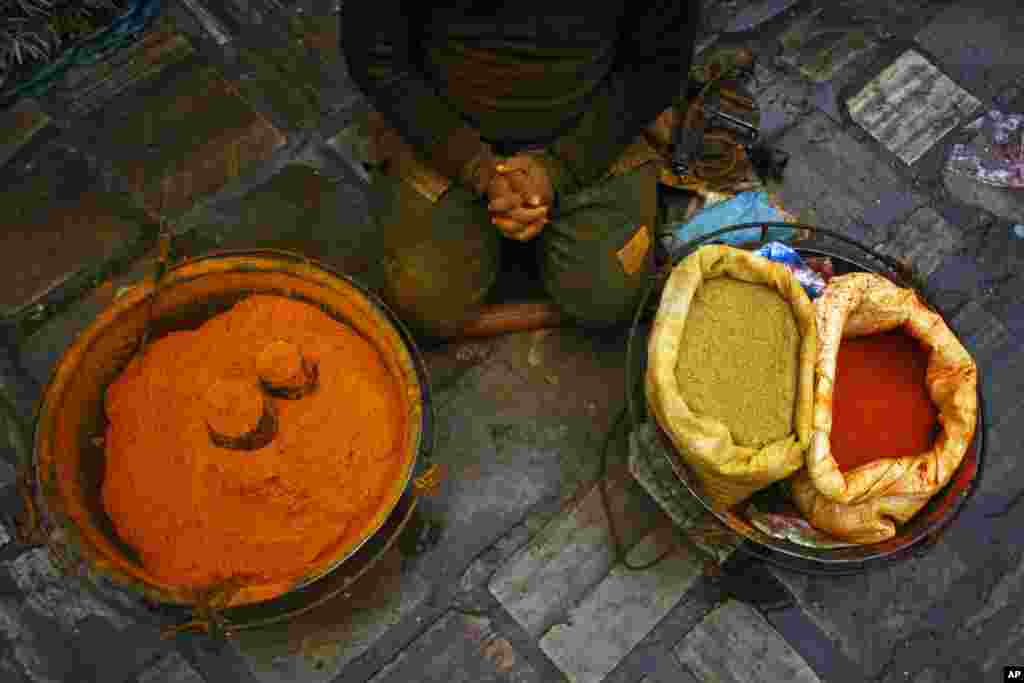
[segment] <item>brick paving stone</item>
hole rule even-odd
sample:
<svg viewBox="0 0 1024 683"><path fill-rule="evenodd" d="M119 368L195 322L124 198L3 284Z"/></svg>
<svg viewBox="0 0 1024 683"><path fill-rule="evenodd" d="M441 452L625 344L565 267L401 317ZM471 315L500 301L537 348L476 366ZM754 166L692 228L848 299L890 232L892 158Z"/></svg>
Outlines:
<svg viewBox="0 0 1024 683"><path fill-rule="evenodd" d="M41 386L45 385L57 362L76 336L104 309L112 303L121 289L137 284L152 274L155 264L155 253L151 252L126 267L121 273L109 277L86 293L59 315L50 319L20 344L20 359L29 375Z"/></svg>
<svg viewBox="0 0 1024 683"><path fill-rule="evenodd" d="M989 308L1007 327L1018 340L1024 340L1024 277L1021 277L1022 268L1017 263L1021 260L1019 256L1024 250L1024 240L1015 240L1015 244L1007 246L1007 251L1015 252L1012 268L998 285L994 287L993 296Z"/></svg>
<svg viewBox="0 0 1024 683"><path fill-rule="evenodd" d="M678 657L672 652L672 648L660 642L656 644L645 646L641 644L627 660L637 660L637 666L631 668L644 672L642 678L637 682L635 673L623 671L625 667L621 666L612 674L605 679L606 683L699 683L699 679L688 669L680 663Z"/></svg>
<svg viewBox="0 0 1024 683"><path fill-rule="evenodd" d="M780 37L782 48L781 60L800 70L808 78L821 84L841 81L867 59L882 52L892 38L916 32L942 10L945 3L940 0L899 0L895 2L879 3L872 0L843 0L835 3L825 3L806 8Z"/></svg>
<svg viewBox="0 0 1024 683"><path fill-rule="evenodd" d="M287 20L289 8L294 2L275 0L228 0L219 4L218 8L232 18L241 28L243 33L254 32L259 29L280 28L277 26Z"/></svg>
<svg viewBox="0 0 1024 683"><path fill-rule="evenodd" d="M845 123L844 116L844 111L839 102L839 88L831 81L823 83L817 84L814 88L811 96L811 100L815 108L829 116L835 122L841 124Z"/></svg>
<svg viewBox="0 0 1024 683"><path fill-rule="evenodd" d="M944 683L945 680L940 672L933 668L929 668L922 671L918 672L912 680L912 683Z"/></svg>
<svg viewBox="0 0 1024 683"><path fill-rule="evenodd" d="M237 644L233 639L226 641L203 634L191 634L177 636L174 641L176 651L201 677L205 681L228 681L240 683L261 683L253 673L249 664L240 652Z"/></svg>
<svg viewBox="0 0 1024 683"><path fill-rule="evenodd" d="M699 624L704 617L727 597L725 587L706 571L687 592L684 599L679 601L633 648L630 652L600 683L635 683L638 677L647 676L659 683L691 683L698 680L686 667L682 666L672 649L683 637ZM666 529L661 531L666 539L670 535L686 547L686 540L680 540L679 534Z"/></svg>
<svg viewBox="0 0 1024 683"><path fill-rule="evenodd" d="M566 623L553 626L540 640L540 647L555 663L572 683L596 683L613 671L638 643L682 600L689 589L703 572L704 556L677 545L675 551L653 568L642 571L633 571L620 564L615 566L607 577L569 613ZM655 531L648 535L629 552L627 559L633 564L650 561L665 549L670 533Z"/></svg>
<svg viewBox="0 0 1024 683"><path fill-rule="evenodd" d="M554 623L564 617L565 612L608 573L615 561L611 537L599 487L597 484L573 510L550 523L531 543L499 570L490 583L490 591L531 636L538 637ZM628 548L638 541L661 518L647 496L635 483L620 477L608 481L608 498L622 542Z"/></svg>
<svg viewBox="0 0 1024 683"><path fill-rule="evenodd" d="M922 55L914 50L909 50L847 102L851 117L860 125L908 165L917 161L942 138L976 112L982 104L978 99L959 86Z"/></svg>
<svg viewBox="0 0 1024 683"><path fill-rule="evenodd" d="M0 256L0 313L11 314L25 307L56 286L66 283L77 275L85 274L135 248L153 226L148 224L146 216L121 195L106 190L95 160L76 148L55 142L41 150L30 163L29 168L22 170L1 185L0 203L5 209L4 248Z"/></svg>
<svg viewBox="0 0 1024 683"><path fill-rule="evenodd" d="M463 598L471 598L476 591L486 589L492 578L496 578L500 570L536 536L562 513L557 509L544 509L552 506L539 506L533 511L475 559L463 573L459 580L458 590Z"/></svg>
<svg viewBox="0 0 1024 683"><path fill-rule="evenodd" d="M137 683L205 683L199 673L177 652L172 652L163 658L149 669L138 676Z"/></svg>
<svg viewBox="0 0 1024 683"><path fill-rule="evenodd" d="M308 58L301 44L289 44L284 45L262 46L239 46L236 67L245 70L245 77L239 80L238 87L243 96L251 102L265 102L293 129L307 129L318 125L321 104L320 97L321 66Z"/></svg>
<svg viewBox="0 0 1024 683"><path fill-rule="evenodd" d="M478 554L492 544L542 501L568 500L597 477L601 443L620 406L624 390L621 362L625 341L622 335L602 340L581 330L566 328L545 335L517 334L498 339L486 360L455 376L433 396L436 414L436 442L433 458L452 473L442 485L439 514L444 518L444 529L439 545L430 554L459 574ZM428 369L435 366L438 357L459 353L457 345L425 353ZM531 349L538 363L530 363Z"/></svg>
<svg viewBox="0 0 1024 683"><path fill-rule="evenodd" d="M84 116L101 107L135 85L156 75L171 65L179 62L195 52L188 39L177 31L170 21L162 18L156 28L148 32L137 42L94 65L73 66L56 87L52 96L62 115Z"/></svg>
<svg viewBox="0 0 1024 683"><path fill-rule="evenodd" d="M28 608L21 606L16 598L0 596L0 667L14 672L15 680L30 680L34 683L64 682L74 674L73 647L67 634L59 625L32 612Z"/></svg>
<svg viewBox="0 0 1024 683"><path fill-rule="evenodd" d="M236 35L237 26L229 26L220 18L212 14L205 5L197 0L181 0L181 2L170 3L165 7L164 11L182 31L193 38L200 47L206 42L218 47L230 46Z"/></svg>
<svg viewBox="0 0 1024 683"><path fill-rule="evenodd" d="M751 93L757 101L760 109L761 120L759 124L762 136L769 137L779 134L812 110L811 98L811 88L801 80L765 66L759 62L755 68L755 78L750 87Z"/></svg>
<svg viewBox="0 0 1024 683"><path fill-rule="evenodd" d="M791 160L786 169L784 180L777 193L786 209L810 224L844 232L872 244L885 238L887 225L867 224L865 217L895 192L908 193L913 199L908 205L922 206L926 201L916 193L887 165L868 148L852 138L823 113L814 113L801 122L780 139L778 146L791 154Z"/></svg>
<svg viewBox="0 0 1024 683"><path fill-rule="evenodd" d="M726 31L741 13L752 8L758 4L757 0L702 0L701 5L700 25L698 29L698 54L700 50L700 44L704 41L713 41L719 33Z"/></svg>
<svg viewBox="0 0 1024 683"><path fill-rule="evenodd" d="M237 198L217 202L214 210L191 227L192 234L182 240L182 249L194 255L208 247L228 249L271 248L293 251L315 259L348 275L373 279L377 274L368 272L379 264L380 239L370 219L365 195L356 184L309 163L296 162L287 164L269 179ZM218 222L206 222L207 216Z"/></svg>
<svg viewBox="0 0 1024 683"><path fill-rule="evenodd" d="M799 0L765 0L750 4L739 11L722 30L727 33L733 32L744 32L752 30L774 19L796 5Z"/></svg>
<svg viewBox="0 0 1024 683"><path fill-rule="evenodd" d="M808 84L812 89L812 104L840 125L847 125L850 119L846 101L850 94L858 91L875 75L897 58L912 43L889 40L876 49L865 51L832 76L831 80ZM875 7L881 7L876 2Z"/></svg>
<svg viewBox="0 0 1024 683"><path fill-rule="evenodd" d="M428 683L538 683L542 680L534 667L517 652L510 641L497 632L489 619L448 612L444 616L371 679L371 683L405 683L409 681Z"/></svg>
<svg viewBox="0 0 1024 683"><path fill-rule="evenodd" d="M937 267L927 282L926 291L936 306L948 316L957 314L967 303L985 298L990 279L975 257L969 254L954 254Z"/></svg>
<svg viewBox="0 0 1024 683"><path fill-rule="evenodd" d="M125 629L131 625L131 620L105 603L99 602L94 596L66 577L53 563L46 548L37 548L24 553L3 567L24 597L24 604L31 612L56 623L68 631L74 631L79 622L90 617L100 617L118 629Z"/></svg>
<svg viewBox="0 0 1024 683"><path fill-rule="evenodd" d="M916 211L903 223L889 232L893 236L884 242L873 246L880 252L909 264L916 276L927 279L944 259L953 253L962 245L963 239L959 231L952 226L940 215L929 207L922 207Z"/></svg>
<svg viewBox="0 0 1024 683"><path fill-rule="evenodd" d="M506 340L500 337L465 340L456 340L442 348L428 349L424 350L426 363L429 369L431 390L440 394L447 394L469 371L482 365L493 357L497 351L504 348Z"/></svg>
<svg viewBox="0 0 1024 683"><path fill-rule="evenodd" d="M1024 384L1024 353L1019 341L1002 350L999 356L980 368L984 382L987 405L991 419L995 422L1017 409L1024 397L1020 389Z"/></svg>
<svg viewBox="0 0 1024 683"><path fill-rule="evenodd" d="M8 544L12 539L11 534L7 527L7 525L0 521L0 548L2 548ZM13 468L5 463L1 466L5 471L5 475L9 472L13 472ZM13 479L10 481L5 481L0 487L0 491L13 484Z"/></svg>
<svg viewBox="0 0 1024 683"><path fill-rule="evenodd" d="M984 680L999 673L998 668L1006 663L1007 654L1020 652L1024 633L1021 618L1018 569L1022 560L1020 528L1012 514L998 514L998 498L993 501L983 494L976 497L943 537L941 543L955 547L961 556L971 558L970 570L942 591L941 599L929 608L917 625L897 640L897 644L887 662L873 679L890 683L906 680L911 673L931 667L940 670L940 680L970 681Z"/></svg>
<svg viewBox="0 0 1024 683"><path fill-rule="evenodd" d="M986 432L986 457L985 468L979 485L978 494L1008 498L1024 491L1024 464L1019 456L1019 444L1024 443L1024 397L1016 405L1003 412L989 415L989 426Z"/></svg>
<svg viewBox="0 0 1024 683"><path fill-rule="evenodd" d="M884 194L872 204L865 209L863 220L866 225L879 226L893 225L912 215L921 205L922 197L905 188L900 188Z"/></svg>
<svg viewBox="0 0 1024 683"><path fill-rule="evenodd" d="M92 616L78 622L73 644L77 654L76 671L80 680L99 683L109 681L130 681L137 675L145 672L166 655L173 652L173 642L161 638L157 628L131 626L125 629L117 629L102 618Z"/></svg>
<svg viewBox="0 0 1024 683"><path fill-rule="evenodd" d="M999 316L1009 328L1017 334L1024 335L1024 307L1013 308L1012 302L1024 302L1024 278L1020 277L1024 270L1024 241L1016 236L1012 226L1002 221L994 220L975 236L967 235L971 247L970 251L977 261L980 268L986 271L985 295L994 298L990 309Z"/></svg>
<svg viewBox="0 0 1024 683"><path fill-rule="evenodd" d="M949 321L952 328L970 352L977 363L986 364L993 358L996 353L1012 342L1012 337L1007 327L978 301L970 301Z"/></svg>
<svg viewBox="0 0 1024 683"><path fill-rule="evenodd" d="M804 76L816 83L829 81L843 68L865 54L876 48L879 37L879 27L868 25L853 28L849 13L840 7L818 9L803 16L791 25L779 38L783 49L780 60L799 70Z"/></svg>
<svg viewBox="0 0 1024 683"><path fill-rule="evenodd" d="M0 679L8 683L33 683L23 671L15 658L15 654L12 648L8 648L5 653L3 643L0 643Z"/></svg>
<svg viewBox="0 0 1024 683"><path fill-rule="evenodd" d="M681 662L701 680L741 683L747 681L794 681L798 683L820 683L818 676L759 612L746 604L730 600L711 613L675 647L675 651Z"/></svg>
<svg viewBox="0 0 1024 683"><path fill-rule="evenodd" d="M970 557L961 557L945 540L941 540L925 557L906 560L894 565L851 576L827 577L803 575L779 569L771 570L793 593L801 607L815 625L837 644L841 652L863 669L865 681L877 676L892 656L899 642L913 633L928 626L926 615L931 607L941 602L952 585L968 573Z"/></svg>
<svg viewBox="0 0 1024 683"><path fill-rule="evenodd" d="M180 214L197 200L218 191L237 179L254 164L266 159L285 143L286 137L240 96L236 85L229 82L212 66L198 66L187 71L169 72L168 78L157 78L139 89L140 95L116 110L106 109L91 117L85 125L93 128L90 144L106 151L115 167L147 209L157 215L163 205L166 213Z"/></svg>
<svg viewBox="0 0 1024 683"><path fill-rule="evenodd" d="M7 163L19 151L41 130L47 126L51 119L40 107L38 101L31 99L23 99L7 110L0 112L0 167Z"/></svg>
<svg viewBox="0 0 1024 683"><path fill-rule="evenodd" d="M998 93L998 88L1019 76L1019 65L1024 62L1024 21L1014 5L995 0L972 0L972 2L952 4L917 34L916 40L939 59L944 67L964 83L969 83L982 95L988 97Z"/></svg>
<svg viewBox="0 0 1024 683"><path fill-rule="evenodd" d="M1016 275L1008 285L1001 287L999 292L994 298L990 307L1010 331L1018 347L1017 352L1024 348L1024 278Z"/></svg>
<svg viewBox="0 0 1024 683"><path fill-rule="evenodd" d="M964 246L942 263L931 278L938 291L954 294L954 298L968 300L980 300L1014 334L1024 340L1024 306L1018 302L1024 301L1024 279L1020 276L1024 269L1024 240L1015 237L1013 226L982 213L982 220L973 224L969 221L954 222L962 234ZM952 222L958 219L952 216Z"/></svg>
<svg viewBox="0 0 1024 683"><path fill-rule="evenodd" d="M327 146L333 151L340 155L365 184L370 182L369 172L366 166L370 159L370 142L369 137L363 134L358 124L354 123L347 126L327 141Z"/></svg>
<svg viewBox="0 0 1024 683"><path fill-rule="evenodd" d="M314 50L325 64L333 68L344 69L343 58L340 48L340 20L338 14L322 15L310 15L306 14L293 18L292 28L294 33L298 35L303 43Z"/></svg>
<svg viewBox="0 0 1024 683"><path fill-rule="evenodd" d="M690 541L718 563L723 564L731 557L742 540L724 527L680 481L670 462L675 456L666 448L650 422L644 422L630 437L629 469L632 475L673 521L677 529L687 537Z"/></svg>
<svg viewBox="0 0 1024 683"><path fill-rule="evenodd" d="M296 617L287 624L240 632L235 639L239 650L261 683L282 683L299 680L305 683L323 683L334 680L346 666L364 654L392 627L423 604L430 592L430 583L416 571L402 571L402 559L397 550L392 550L379 566L353 586L350 591L307 613Z"/></svg>
<svg viewBox="0 0 1024 683"><path fill-rule="evenodd" d="M1021 658L1024 653L1024 612L1021 608L1024 603L1024 556L1021 556L1015 569L1007 573L988 595L981 609L964 624L965 632L959 635L965 642L971 642L974 649L972 659L980 660L981 668L985 676L997 676L1005 665L1021 665Z"/></svg>
<svg viewBox="0 0 1024 683"><path fill-rule="evenodd" d="M1019 604L1024 597L1024 555L1015 568L1004 576L989 593L983 603L978 605L979 609L967 619L963 625L968 630L977 631L989 620L1002 610L1014 604Z"/></svg>
<svg viewBox="0 0 1024 683"><path fill-rule="evenodd" d="M331 136L338 128L348 122L353 111L365 102L365 98L352 80L348 71L347 64L341 53L339 41L340 27L339 13L324 14L308 12L293 18L293 33L298 36L303 44L317 55L323 68L324 78L321 83L320 94L324 116L321 128L326 138Z"/></svg>
<svg viewBox="0 0 1024 683"><path fill-rule="evenodd" d="M11 561L0 562L0 662L4 662L4 642L10 646L12 654L5 664L36 683L43 681L102 681L131 679L160 655L170 650L170 644L160 639L156 630L141 626L108 604L102 603L56 569L43 548L23 553ZM112 656L110 648L114 643L125 650Z"/></svg>
<svg viewBox="0 0 1024 683"><path fill-rule="evenodd" d="M943 175L945 187L953 197L969 205L980 207L1003 219L1016 223L1024 222L1024 192L1018 189L1008 189L993 187L977 181L965 175L944 170Z"/></svg>

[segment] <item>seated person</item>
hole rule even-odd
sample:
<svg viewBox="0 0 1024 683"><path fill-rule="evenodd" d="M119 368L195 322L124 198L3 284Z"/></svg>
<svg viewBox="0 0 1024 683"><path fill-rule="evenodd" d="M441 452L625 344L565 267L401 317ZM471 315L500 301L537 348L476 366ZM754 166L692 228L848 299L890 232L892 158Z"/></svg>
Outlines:
<svg viewBox="0 0 1024 683"><path fill-rule="evenodd" d="M657 152L649 139L665 143L673 117L671 105L687 81L697 30L699 1L571 3L554 0L524 0L509 4L459 0L442 6L408 0L346 0L341 13L341 47L352 77L374 107L369 120L376 161L371 180L371 211L384 240L385 299L417 333L437 339L452 337L483 303L498 274L501 240L539 241L540 272L546 290L563 312L584 326L605 327L628 320L653 269L653 233L656 218Z"/></svg>

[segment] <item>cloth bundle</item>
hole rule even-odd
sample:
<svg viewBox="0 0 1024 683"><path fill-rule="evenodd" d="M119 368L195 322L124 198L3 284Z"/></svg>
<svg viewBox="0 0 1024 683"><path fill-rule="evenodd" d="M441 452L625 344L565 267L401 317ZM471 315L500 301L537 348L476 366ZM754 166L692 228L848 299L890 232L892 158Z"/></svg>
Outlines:
<svg viewBox="0 0 1024 683"><path fill-rule="evenodd" d="M658 423L670 438L680 456L693 468L705 492L716 505L727 508L746 499L755 492L777 481L787 478L803 466L805 453L811 438L813 396L813 372L817 346L813 305L799 282L785 266L743 250L721 245L701 247L679 264L672 273L664 290L649 343L648 355L649 363L645 381L648 403ZM719 420L694 413L680 394L678 381L675 373L683 332L694 296L705 282L720 277L728 277L773 288L790 304L800 333L797 390L792 433L758 449L737 445L729 428Z"/></svg>
<svg viewBox="0 0 1024 683"><path fill-rule="evenodd" d="M900 288L884 277L869 273L854 273L834 278L815 305L819 339L814 400L813 431L804 469L793 479L791 487L794 502L812 525L841 539L858 543L876 543L894 537L897 523L907 522L951 479L972 441L977 423L977 366L939 314L926 307L913 290ZM912 457L889 458L880 452L877 459L846 473L841 472L831 451L833 389L836 376L836 361L842 339L883 333L900 329L918 341L929 353L926 383L930 397L938 409L941 432L930 449Z"/></svg>

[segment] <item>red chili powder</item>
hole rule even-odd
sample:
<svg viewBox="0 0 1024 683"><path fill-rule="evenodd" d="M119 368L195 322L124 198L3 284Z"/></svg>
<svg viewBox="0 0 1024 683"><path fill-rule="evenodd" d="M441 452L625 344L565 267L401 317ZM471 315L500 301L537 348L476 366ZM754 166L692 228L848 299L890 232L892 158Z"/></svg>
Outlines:
<svg viewBox="0 0 1024 683"><path fill-rule="evenodd" d="M925 383L928 355L915 339L900 331L857 338L845 339L839 347L833 402L833 424L831 436L831 450L840 470L845 472L879 458L913 456L928 450L934 442L938 413L928 394Z"/></svg>

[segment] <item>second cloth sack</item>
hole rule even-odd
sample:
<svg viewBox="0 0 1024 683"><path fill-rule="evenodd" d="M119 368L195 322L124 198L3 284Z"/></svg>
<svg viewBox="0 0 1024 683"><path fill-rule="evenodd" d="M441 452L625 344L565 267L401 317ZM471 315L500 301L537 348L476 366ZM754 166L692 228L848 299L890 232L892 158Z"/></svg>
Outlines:
<svg viewBox="0 0 1024 683"><path fill-rule="evenodd" d="M977 422L977 369L975 363L939 314L928 308L913 290L900 288L883 277L868 273L855 273L832 279L823 296L814 302L819 340L814 400L813 433L806 459L806 468L793 478L791 491L798 508L812 525L844 540L856 543L876 543L895 536L897 524L908 521L949 481L962 460L974 436ZM940 430L930 449L911 457L887 457L883 451L867 463L843 473L832 454L833 398L839 349L843 339L884 333L899 330L913 338L929 356L925 380L929 397L938 410ZM879 391L884 391L885 377L878 377Z"/></svg>

